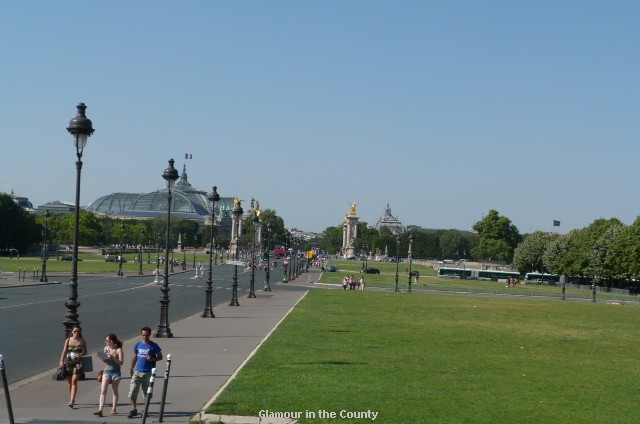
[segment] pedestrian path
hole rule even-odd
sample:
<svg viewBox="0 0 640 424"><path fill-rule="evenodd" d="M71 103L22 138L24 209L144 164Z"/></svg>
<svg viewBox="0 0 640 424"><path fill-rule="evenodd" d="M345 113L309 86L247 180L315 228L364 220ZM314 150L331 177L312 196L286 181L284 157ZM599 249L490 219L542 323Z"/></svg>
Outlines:
<svg viewBox="0 0 640 424"><path fill-rule="evenodd" d="M165 358L171 354L170 376L167 382L167 393L162 422L186 424L208 404L216 394L304 296L308 290L307 283L312 283L321 275L317 273L310 279L305 277L305 284L291 284L287 287L272 284L273 292L258 291L255 299L239 298L240 307L222 305L214 308L215 318L202 318L197 315L170 324L174 337L170 339L153 339L161 345ZM15 423L26 424L94 423L98 422L114 424L140 422L142 418L127 419L130 406L127 397L129 377L125 374L120 386L120 397L117 416L97 417L92 414L97 408L99 385L95 378L98 370L87 374L87 379L79 383L74 409L68 407L68 383L52 380L53 370L10 385L9 390ZM164 360L159 363L147 422L158 422L166 364ZM256 417L223 417L222 421L226 423L263 423L279 421L261 421ZM0 397L0 424L8 424L9 420L3 393ZM131 360L131 349L137 339L124 341L126 371ZM201 416L202 422L216 422L220 417ZM111 391L108 392L105 410L110 410ZM144 403L141 396L138 400L139 410ZM292 422L285 420L281 424Z"/></svg>

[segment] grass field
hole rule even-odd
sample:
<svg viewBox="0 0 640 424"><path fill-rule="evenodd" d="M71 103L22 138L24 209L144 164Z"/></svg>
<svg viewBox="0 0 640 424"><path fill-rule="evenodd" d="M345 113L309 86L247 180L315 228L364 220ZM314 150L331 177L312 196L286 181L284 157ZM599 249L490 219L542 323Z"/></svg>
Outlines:
<svg viewBox="0 0 640 424"><path fill-rule="evenodd" d="M452 279L453 278L438 278L435 270L430 267L414 264L411 270L418 270L420 275L417 283L412 283L412 290L431 290L472 294L477 293L486 293L496 295L535 296L562 298L561 286L519 284L514 287L509 287L504 283L493 281ZM368 287L395 289L395 281L396 263L370 263L369 267L379 268L382 274L365 274L365 280ZM337 266L338 272L324 273L321 280L322 283L340 285L345 275L353 275L359 278L362 263L354 261L333 261L329 263ZM635 302L640 300L639 296L605 292L598 291L596 298L600 300L613 300ZM592 295L591 290L567 287L566 296L573 299L591 299ZM409 265L402 262L399 266L399 289L405 292L408 288L408 274L404 271Z"/></svg>
<svg viewBox="0 0 640 424"><path fill-rule="evenodd" d="M97 254L79 254L78 272L85 273L117 272L119 263L115 262L105 262L104 256ZM10 259L7 257L0 257L0 270L6 272L17 272L26 269L29 276L35 270L41 273L42 261L41 257L33 256L24 256L19 259ZM72 261L59 261L54 254L47 260L47 274L70 274L72 267ZM132 253L123 255L127 262L123 263L123 272L139 272L139 263L135 263L134 260L138 255ZM147 264L148 255L144 252L143 257L143 272L149 273L156 269L156 261L157 257L155 253L150 254L150 264ZM196 264L200 263L208 265L208 255L200 253L196 255ZM193 261L193 254L186 254L186 262L188 269L192 269ZM176 253L174 257L178 262L182 261L183 257L182 253ZM71 252L65 252L64 255L71 256Z"/></svg>
<svg viewBox="0 0 640 424"><path fill-rule="evenodd" d="M304 423L365 422L371 419L340 419L340 411L359 413L370 411L378 413L375 423L635 423L639 374L635 354L640 331L637 321L639 306L633 305L490 297L331 290L312 290L261 348L212 406L210 412L226 414L258 415L261 410L300 412ZM336 418L318 418L319 410L337 414ZM308 411L315 414L316 418L304 418Z"/></svg>

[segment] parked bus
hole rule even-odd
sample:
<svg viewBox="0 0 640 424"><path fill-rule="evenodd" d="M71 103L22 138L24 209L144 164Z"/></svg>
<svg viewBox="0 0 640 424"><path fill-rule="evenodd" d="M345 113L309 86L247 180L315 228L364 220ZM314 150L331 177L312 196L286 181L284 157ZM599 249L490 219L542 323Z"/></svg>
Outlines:
<svg viewBox="0 0 640 424"><path fill-rule="evenodd" d="M497 281L505 282L512 276L517 282L520 278L520 274L518 272L485 270L469 269L453 268L441 267L438 271L438 277L470 279L475 279Z"/></svg>
<svg viewBox="0 0 640 424"><path fill-rule="evenodd" d="M559 281L559 275L542 273L537 273L534 272L525 274L525 284L535 284L556 285Z"/></svg>

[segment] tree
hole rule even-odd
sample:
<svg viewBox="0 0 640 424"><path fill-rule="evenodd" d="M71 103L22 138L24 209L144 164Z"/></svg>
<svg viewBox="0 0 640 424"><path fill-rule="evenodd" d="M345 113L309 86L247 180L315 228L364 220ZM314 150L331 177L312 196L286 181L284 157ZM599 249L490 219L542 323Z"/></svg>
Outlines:
<svg viewBox="0 0 640 424"><path fill-rule="evenodd" d="M528 236L514 251L513 264L518 271L522 274L529 272L541 272L545 273L550 271L544 264L544 256L546 251L553 241L560 237L559 234L537 231Z"/></svg>
<svg viewBox="0 0 640 424"><path fill-rule="evenodd" d="M29 245L39 241L40 233L39 225L36 224L35 217L20 206L7 194L0 194L0 250L16 249L21 253L25 252Z"/></svg>
<svg viewBox="0 0 640 424"><path fill-rule="evenodd" d="M501 217L496 210L490 210L486 217L474 224L473 228L479 235L479 245L473 249L473 256L477 259L500 260L511 262L514 250L520 242L522 238L516 226L512 224L510 219L506 217Z"/></svg>

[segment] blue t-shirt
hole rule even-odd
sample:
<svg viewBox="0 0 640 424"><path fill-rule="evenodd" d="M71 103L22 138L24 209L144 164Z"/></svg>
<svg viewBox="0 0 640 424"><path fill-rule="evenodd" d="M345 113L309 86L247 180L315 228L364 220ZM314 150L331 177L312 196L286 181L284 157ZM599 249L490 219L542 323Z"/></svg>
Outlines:
<svg viewBox="0 0 640 424"><path fill-rule="evenodd" d="M143 342L139 342L134 345L134 353L137 357L135 371L140 372L150 372L155 366L156 362L147 360L146 357L147 354L154 356L161 352L160 346L154 342L151 341L147 344Z"/></svg>

